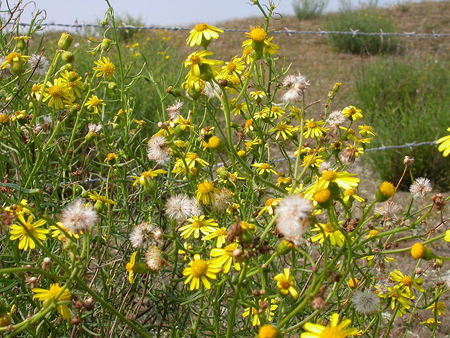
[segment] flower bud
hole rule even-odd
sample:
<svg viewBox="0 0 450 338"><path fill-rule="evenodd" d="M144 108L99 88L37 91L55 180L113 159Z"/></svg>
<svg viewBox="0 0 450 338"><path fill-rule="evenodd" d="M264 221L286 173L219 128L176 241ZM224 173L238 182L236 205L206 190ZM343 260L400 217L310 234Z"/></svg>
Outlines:
<svg viewBox="0 0 450 338"><path fill-rule="evenodd" d="M277 249L277 253L280 255L284 255L288 253L294 248L294 244L292 242L285 240L284 240L278 245Z"/></svg>
<svg viewBox="0 0 450 338"><path fill-rule="evenodd" d="M117 83L113 82L109 82L108 85L108 89L112 90L116 90L117 88Z"/></svg>
<svg viewBox="0 0 450 338"><path fill-rule="evenodd" d="M392 183L388 182L383 182L380 186L376 194L376 199L378 202L382 202L386 201L390 198L394 196L396 191L394 186Z"/></svg>
<svg viewBox="0 0 450 338"><path fill-rule="evenodd" d="M68 51L66 51L62 53L61 57L64 62L68 63L72 63L74 60L75 59L73 53Z"/></svg>
<svg viewBox="0 0 450 338"><path fill-rule="evenodd" d="M63 32L58 42L58 48L62 50L68 50L73 41L73 37L68 33L66 32Z"/></svg>
<svg viewBox="0 0 450 338"><path fill-rule="evenodd" d="M434 258L435 256L432 251L431 249L425 247L423 244L419 243L415 243L411 248L411 256L415 259L419 259L430 260Z"/></svg>
<svg viewBox="0 0 450 338"><path fill-rule="evenodd" d="M107 51L110 47L112 41L110 39L104 38L102 41L101 45L101 49L104 51Z"/></svg>

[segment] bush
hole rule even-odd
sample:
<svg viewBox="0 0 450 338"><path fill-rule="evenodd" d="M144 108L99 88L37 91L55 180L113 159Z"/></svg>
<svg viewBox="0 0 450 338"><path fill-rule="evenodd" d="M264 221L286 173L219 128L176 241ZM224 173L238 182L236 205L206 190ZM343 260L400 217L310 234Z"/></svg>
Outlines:
<svg viewBox="0 0 450 338"><path fill-rule="evenodd" d="M446 94L450 89L450 74L448 70L448 64L429 60L424 63L418 60L408 62L397 60L386 59L377 62L365 68L356 81L356 100L358 104L366 113L377 135L371 147L398 145L416 142L434 141L446 131L444 127L450 123L450 118L446 106ZM403 172L403 160L406 155L414 157L415 161L412 171L414 177L427 177L442 189L448 189L450 185L449 175L445 175L450 165L450 160L439 153L435 145L426 145L417 147L370 152L368 157L374 171L378 173L382 179L397 183ZM402 187L408 187L411 182L411 177L405 177Z"/></svg>
<svg viewBox="0 0 450 338"><path fill-rule="evenodd" d="M347 11L340 13L333 17L325 23L325 29L329 31L340 31L347 32L356 31L368 33L378 33L382 30L384 33L395 32L395 26L393 22L387 18L383 16L376 10L370 8L360 11ZM367 36L355 36L351 34L347 35L333 34L328 36L328 42L333 49L339 52L345 52L355 54L375 55L381 53L392 53L397 51L398 45L398 39L393 37Z"/></svg>
<svg viewBox="0 0 450 338"><path fill-rule="evenodd" d="M293 7L296 15L299 20L305 20L317 17L321 15L328 4L330 0L320 0L316 1L306 0L293 0Z"/></svg>

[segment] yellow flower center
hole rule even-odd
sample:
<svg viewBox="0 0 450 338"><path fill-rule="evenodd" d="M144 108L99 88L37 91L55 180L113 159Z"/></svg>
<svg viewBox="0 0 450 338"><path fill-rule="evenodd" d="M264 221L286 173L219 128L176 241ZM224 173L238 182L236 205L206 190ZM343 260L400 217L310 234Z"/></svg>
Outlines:
<svg viewBox="0 0 450 338"><path fill-rule="evenodd" d="M378 233L378 231L376 230L371 230L369 233L370 236L376 236Z"/></svg>
<svg viewBox="0 0 450 338"><path fill-rule="evenodd" d="M192 273L191 273L193 277L200 277L206 274L207 270L207 262L202 259L195 261L192 262L191 269Z"/></svg>
<svg viewBox="0 0 450 338"><path fill-rule="evenodd" d="M325 327L319 335L318 338L346 338L347 336L347 334L338 326L334 327Z"/></svg>
<svg viewBox="0 0 450 338"><path fill-rule="evenodd" d="M269 324L264 324L260 329L258 334L258 338L276 338L277 336L277 331L273 326Z"/></svg>
<svg viewBox="0 0 450 338"><path fill-rule="evenodd" d="M109 62L110 63L105 63L103 67L103 72L108 75L112 75L115 71L115 67L114 64Z"/></svg>
<svg viewBox="0 0 450 338"><path fill-rule="evenodd" d="M319 189L313 194L313 198L316 202L321 203L326 203L329 199L331 195L331 193L329 189Z"/></svg>
<svg viewBox="0 0 450 338"><path fill-rule="evenodd" d="M245 127L248 128L252 126L253 124L253 120L247 120L245 123Z"/></svg>
<svg viewBox="0 0 450 338"><path fill-rule="evenodd" d="M129 271L129 273L133 271L134 264L130 262L126 264L126 269L128 273Z"/></svg>
<svg viewBox="0 0 450 338"><path fill-rule="evenodd" d="M323 228L326 233L333 233L335 231L331 224L329 223L328 223L323 227L325 228Z"/></svg>
<svg viewBox="0 0 450 338"><path fill-rule="evenodd" d="M411 286L412 284L412 278L409 276L403 276L402 279L402 284L404 284L406 286Z"/></svg>
<svg viewBox="0 0 450 338"><path fill-rule="evenodd" d="M95 97L96 98L92 98L91 101L91 105L95 107L99 106L101 102L101 100L100 99Z"/></svg>
<svg viewBox="0 0 450 338"><path fill-rule="evenodd" d="M63 96L64 95L64 91L62 87L58 85L55 85L49 88L49 95L53 97L54 98L59 98Z"/></svg>
<svg viewBox="0 0 450 338"><path fill-rule="evenodd" d="M315 128L317 125L314 121L310 121L309 123L308 121L307 127L311 129Z"/></svg>
<svg viewBox="0 0 450 338"><path fill-rule="evenodd" d="M194 29L198 32L202 32L208 29L208 25L204 23L199 23L201 24L196 25Z"/></svg>
<svg viewBox="0 0 450 338"><path fill-rule="evenodd" d="M270 165L265 163L263 164L261 164L261 169L262 169L266 170L270 168Z"/></svg>
<svg viewBox="0 0 450 338"><path fill-rule="evenodd" d="M201 65L201 58L199 56L195 55L194 55L190 57L190 61L192 65Z"/></svg>
<svg viewBox="0 0 450 338"><path fill-rule="evenodd" d="M283 124L278 125L276 128L278 131L283 131L287 129L287 126Z"/></svg>
<svg viewBox="0 0 450 338"><path fill-rule="evenodd" d="M348 189L344 191L344 195L349 196L351 196L355 194L355 189L353 188L349 188L351 189Z"/></svg>
<svg viewBox="0 0 450 338"><path fill-rule="evenodd" d="M272 199L268 199L265 203L265 207L266 205L267 207L272 205L272 203L276 200Z"/></svg>
<svg viewBox="0 0 450 338"><path fill-rule="evenodd" d="M192 222L192 226L193 228L197 228L198 229L202 227L202 222L201 222L197 220L196 220Z"/></svg>
<svg viewBox="0 0 450 338"><path fill-rule="evenodd" d="M202 194L207 194L213 191L214 186L212 182L203 182L198 185L198 191Z"/></svg>
<svg viewBox="0 0 450 338"><path fill-rule="evenodd" d="M331 182L335 180L337 176L337 173L333 171L328 171L324 170L322 174L322 178L327 181Z"/></svg>
<svg viewBox="0 0 450 338"><path fill-rule="evenodd" d="M423 258L425 254L425 247L420 243L415 243L411 248L411 256L415 259Z"/></svg>
<svg viewBox="0 0 450 338"><path fill-rule="evenodd" d="M287 280L282 281L280 283L281 289L289 289L290 285L289 281Z"/></svg>
<svg viewBox="0 0 450 338"><path fill-rule="evenodd" d="M21 58L19 57L22 56L18 53L16 52L12 52L10 53L6 56L6 60L10 63L14 61L16 61Z"/></svg>
<svg viewBox="0 0 450 338"><path fill-rule="evenodd" d="M229 63L228 63L226 67L228 72L232 73L233 72L235 71L237 67L236 64L235 64L231 62Z"/></svg>
<svg viewBox="0 0 450 338"><path fill-rule="evenodd" d="M31 89L32 93L36 93L40 92L41 88L41 86L39 85L35 85L37 84L33 85Z"/></svg>
<svg viewBox="0 0 450 338"><path fill-rule="evenodd" d="M351 108L348 110L348 114L351 116L355 114L356 112L357 111L353 108Z"/></svg>
<svg viewBox="0 0 450 338"><path fill-rule="evenodd" d="M389 197L389 198L395 195L395 188L393 184L389 182L384 182L380 185L379 189L383 196L384 195L385 197Z"/></svg>
<svg viewBox="0 0 450 338"><path fill-rule="evenodd" d="M251 28L250 34L250 38L255 42L260 43L264 41L267 35L267 34L260 26Z"/></svg>
<svg viewBox="0 0 450 338"><path fill-rule="evenodd" d="M216 231L216 235L219 236L225 236L227 235L227 231L224 229L220 229Z"/></svg>

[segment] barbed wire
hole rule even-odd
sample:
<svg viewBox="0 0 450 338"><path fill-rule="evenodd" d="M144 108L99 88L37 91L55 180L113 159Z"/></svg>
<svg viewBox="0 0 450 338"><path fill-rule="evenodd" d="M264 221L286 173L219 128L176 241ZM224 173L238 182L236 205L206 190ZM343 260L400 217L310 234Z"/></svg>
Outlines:
<svg viewBox="0 0 450 338"><path fill-rule="evenodd" d="M327 35L341 35L364 36L374 36L387 37L391 36L402 37L438 38L445 37L450 37L450 33L425 33L406 32L402 33L388 32L383 32L382 28L379 32L362 32L359 30L350 29L350 31L326 31L319 28L317 31L301 31L291 30L285 27L283 29L270 32L273 34L304 35L318 35L322 36ZM175 26L171 27L157 26L138 26L125 25L116 27L116 29L123 30L158 30L181 31L189 31L193 28L179 27ZM53 27L74 28L78 29L83 28L110 28L110 26L104 26L96 24L70 24L48 23L41 23L40 26L45 27ZM249 31L245 29L223 29L224 32L237 33L245 33ZM19 26L28 27L32 25L26 23L18 23Z"/></svg>

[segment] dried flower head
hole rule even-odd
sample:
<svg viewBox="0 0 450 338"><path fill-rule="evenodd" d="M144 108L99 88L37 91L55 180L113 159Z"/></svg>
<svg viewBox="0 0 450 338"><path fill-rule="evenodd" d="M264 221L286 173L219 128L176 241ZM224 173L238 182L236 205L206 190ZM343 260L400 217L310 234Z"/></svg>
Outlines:
<svg viewBox="0 0 450 338"><path fill-rule="evenodd" d="M153 228L150 224L146 223L141 223L135 226L130 234L129 239L134 249L141 248L145 248L149 246L152 238L152 232Z"/></svg>
<svg viewBox="0 0 450 338"><path fill-rule="evenodd" d="M378 311L380 302L380 298L374 293L369 290L362 291L356 290L353 295L352 302L356 311L361 314L366 315L374 314Z"/></svg>
<svg viewBox="0 0 450 338"><path fill-rule="evenodd" d="M44 75L48 69L49 67L49 63L47 59L43 56L41 55L37 55L33 54L29 59L28 61L32 69L35 69L35 72L40 75Z"/></svg>
<svg viewBox="0 0 450 338"><path fill-rule="evenodd" d="M292 241L295 245L299 245L305 228L312 208L309 201L297 195L291 195L281 200L276 210L277 214L277 230L288 240Z"/></svg>
<svg viewBox="0 0 450 338"><path fill-rule="evenodd" d="M148 148L147 153L149 159L155 161L159 164L163 165L170 161L170 156L169 147L165 137L160 135L156 135L151 138L148 144Z"/></svg>
<svg viewBox="0 0 450 338"><path fill-rule="evenodd" d="M200 206L195 198L190 198L186 195L178 194L169 198L166 203L166 213L169 218L174 220L178 222L182 222L191 217L196 216L200 216L202 213Z"/></svg>
<svg viewBox="0 0 450 338"><path fill-rule="evenodd" d="M162 253L158 248L154 247L149 247L145 255L145 257L146 263L149 269L154 272L159 271L165 266L166 262L166 261L163 257Z"/></svg>
<svg viewBox="0 0 450 338"><path fill-rule="evenodd" d="M62 212L62 216L61 221L66 229L74 234L78 234L82 232L87 232L94 226L98 219L97 213L90 204L85 205L81 199L77 199L65 207Z"/></svg>
<svg viewBox="0 0 450 338"><path fill-rule="evenodd" d="M422 197L423 197L428 193L432 191L430 180L426 178L421 177L416 179L410 187L410 191L413 196L413 197L417 198L421 196Z"/></svg>
<svg viewBox="0 0 450 338"><path fill-rule="evenodd" d="M183 103L179 100L177 100L174 104L166 108L167 113L168 111L169 118L173 120L174 119L178 118L180 112L183 106Z"/></svg>

